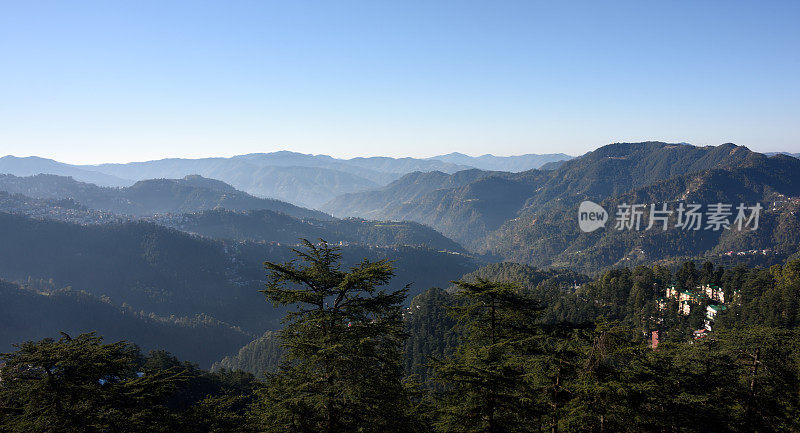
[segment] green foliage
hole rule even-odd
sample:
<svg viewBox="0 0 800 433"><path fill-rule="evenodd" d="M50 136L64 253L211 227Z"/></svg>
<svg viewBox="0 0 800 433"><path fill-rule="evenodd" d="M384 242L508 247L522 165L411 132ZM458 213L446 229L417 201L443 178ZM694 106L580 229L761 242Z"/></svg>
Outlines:
<svg viewBox="0 0 800 433"><path fill-rule="evenodd" d="M405 327L408 337L405 342L404 353L405 370L408 375L416 378L423 383L427 383L432 376L432 370L429 362L431 358L442 359L450 355L458 343L458 332L454 330L455 320L448 314L447 306L452 305L451 295L440 289L434 288L426 291L414 298L404 316Z"/></svg>
<svg viewBox="0 0 800 433"><path fill-rule="evenodd" d="M292 258L290 247L263 243L221 241L205 239L149 223L135 223L83 226L52 221L41 221L0 212L0 277L12 281L20 281L35 290L24 291L0 288L4 302L0 302L4 323L0 330L0 351L9 349L14 342L51 337L60 329L74 333L98 331L109 338L133 340L147 348L164 348L207 367L259 335L279 327L283 309L264 309L264 302L257 292L261 285L264 259L279 262ZM395 260L397 277L405 284L414 281L416 290L443 284L476 268L476 263L471 257L412 246L383 247L343 246L343 263L356 265L362 258ZM32 322L30 316L43 318ZM72 291L60 290L72 286Z"/></svg>
<svg viewBox="0 0 800 433"><path fill-rule="evenodd" d="M401 307L407 291L387 289L395 270L388 260L365 261L343 268L340 251L322 242L318 246L307 242L297 261L264 264L269 271L265 297L286 312L283 331L263 336L245 352L271 351L251 359L253 364L282 362L259 384L251 374L218 367L211 374L162 350L142 355L136 347L124 342L106 344L94 334L24 343L0 357L0 432L322 432L608 432L791 432L800 430L800 258L767 269L684 263L670 269L659 265L610 270L592 279L569 272L541 270L509 263L490 265L464 277L447 291L433 289L415 298L407 310ZM683 289L710 282L724 287L728 308L718 314L711 334L695 340L690 334L703 319L703 304L687 317L654 306L664 287L674 283ZM656 349L649 348L646 330L662 329L662 341ZM54 285L46 281L37 284L43 288Z"/></svg>
<svg viewBox="0 0 800 433"><path fill-rule="evenodd" d="M461 343L449 358L433 361L435 379L445 389L437 394L439 417L436 422L438 430L449 432L483 432L522 431L539 414L531 390L528 386L529 358L537 349L534 343L538 333L535 323L539 309L536 301L519 293L519 288L511 284L490 282L479 278L475 284L463 281L456 282L458 289L456 296L464 301L450 308L462 335Z"/></svg>
<svg viewBox="0 0 800 433"><path fill-rule="evenodd" d="M212 365L212 371L216 371L224 369L250 372L261 379L265 378L267 374L276 372L280 364L284 351L279 337L277 333L273 331L268 331L265 334L242 347L235 355L227 356Z"/></svg>
<svg viewBox="0 0 800 433"><path fill-rule="evenodd" d="M185 378L181 372L169 370L140 375L137 367L137 349L123 342L103 345L101 338L89 333L73 338L64 333L58 341L49 339L21 344L18 351L1 355L6 364L2 370L2 384L0 398L4 406L3 425L7 431L34 432L167 431L165 420L169 413L164 403L166 398Z"/></svg>
<svg viewBox="0 0 800 433"><path fill-rule="evenodd" d="M279 335L286 349L285 360L277 373L270 375L257 415L266 431L331 432L372 431L376 432L403 431L402 421L396 417L403 412L404 394L402 380L401 347L404 336L400 306L406 295L406 290L387 291L377 288L388 283L393 275L392 265L386 261L370 262L365 260L347 271L340 269L340 252L323 242L318 246L306 241L306 251L295 251L303 264L265 262L270 274L264 294L276 306L293 306L284 319L285 326Z"/></svg>
<svg viewBox="0 0 800 433"><path fill-rule="evenodd" d="M106 298L101 298L82 291L69 289L53 289L45 282L30 280L23 286L0 280L0 316L3 324L0 328L0 351L10 350L14 342L40 339L56 335L59 329L73 336L83 332L96 331L110 341L124 339L138 342L143 349L169 348L172 352L184 359L191 359L207 367L220 358L247 343L252 337L240 329L205 315L190 317L162 316L140 312L128 307L121 307L113 304Z"/></svg>
<svg viewBox="0 0 800 433"><path fill-rule="evenodd" d="M212 432L251 432L248 411L257 385L251 374L223 371L216 373L206 373L193 364L180 361L169 353L158 350L142 357L137 347L125 342L104 344L102 338L90 333L72 337L64 333L59 340L48 339L20 344L16 351L1 355L5 363L0 372L0 431L5 432L181 432L191 433Z"/></svg>

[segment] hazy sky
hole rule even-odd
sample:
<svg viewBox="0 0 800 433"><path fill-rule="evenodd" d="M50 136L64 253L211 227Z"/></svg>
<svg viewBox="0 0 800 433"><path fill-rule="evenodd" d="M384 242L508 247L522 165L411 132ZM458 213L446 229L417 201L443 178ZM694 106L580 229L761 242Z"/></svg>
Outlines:
<svg viewBox="0 0 800 433"><path fill-rule="evenodd" d="M180 156L190 157L290 150L346 156L364 155L427 156L455 151L471 154L582 153L609 142L653 140L713 144L732 142L760 151L800 151L800 1L633 1L629 2L437 1L185 1L56 1L0 0L0 154L39 155L69 162L130 161Z"/></svg>

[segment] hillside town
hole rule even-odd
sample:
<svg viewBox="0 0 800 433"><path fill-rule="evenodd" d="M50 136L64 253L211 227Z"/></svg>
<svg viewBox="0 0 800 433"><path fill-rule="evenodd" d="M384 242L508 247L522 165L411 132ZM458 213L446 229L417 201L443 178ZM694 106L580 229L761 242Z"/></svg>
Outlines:
<svg viewBox="0 0 800 433"><path fill-rule="evenodd" d="M708 284L698 285L692 290L678 288L676 284L667 287L665 296L656 300L659 312L667 312L672 306L677 305L674 313L684 316L688 316L698 309L704 310L703 328L694 331L694 338L702 338L712 331L712 327L719 313L727 310L728 306L736 303L740 296L738 289L726 292L724 288L714 284ZM654 331L653 342L657 341L657 331Z"/></svg>

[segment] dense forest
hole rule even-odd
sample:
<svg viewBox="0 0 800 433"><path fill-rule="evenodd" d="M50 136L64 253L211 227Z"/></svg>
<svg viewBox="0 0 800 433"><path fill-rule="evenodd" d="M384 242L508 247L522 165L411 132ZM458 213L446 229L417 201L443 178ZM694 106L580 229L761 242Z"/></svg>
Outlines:
<svg viewBox="0 0 800 433"><path fill-rule="evenodd" d="M711 263L615 269L592 280L574 273L540 270L516 264L493 264L465 277L446 290L425 291L404 308L407 289L388 289L395 270L387 260L365 261L342 267L340 250L323 244L306 244L295 261L266 263L268 277L262 293L275 307L287 307L283 330L266 336L276 356L268 361L278 365L257 377L221 368L209 374L162 351L144 355L128 342L108 343L96 335L84 334L24 343L2 357L0 393L2 431L227 431L367 432L636 431L797 431L800 411L800 260L765 268L722 268ZM722 287L730 295L729 307L713 320L713 331L697 336L705 317L695 312L684 316L671 306L657 309L668 285L685 291L706 284ZM659 330L661 339L655 346L650 333Z"/></svg>

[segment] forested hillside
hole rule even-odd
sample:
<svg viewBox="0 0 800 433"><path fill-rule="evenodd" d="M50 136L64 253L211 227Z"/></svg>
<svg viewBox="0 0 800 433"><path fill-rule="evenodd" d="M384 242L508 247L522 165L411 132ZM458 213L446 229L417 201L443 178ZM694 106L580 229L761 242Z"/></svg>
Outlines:
<svg viewBox="0 0 800 433"><path fill-rule="evenodd" d="M425 194L439 190L455 188L465 185L493 174L493 173L474 169L461 171L451 174L438 171L428 172L415 172L408 174L384 187L378 190L347 194L337 197L324 205L322 209L336 216L342 217L353 216L359 216L367 218L376 218L380 215L391 211L394 207L415 201Z"/></svg>
<svg viewBox="0 0 800 433"><path fill-rule="evenodd" d="M466 253L463 247L429 227L409 221L370 221L356 218L321 220L299 220L283 214L267 210L257 210L242 212L222 210L212 210L203 212L158 218L152 218L155 222L184 231L218 239L232 239L246 241L261 241L288 244L296 244L300 238L317 239L322 238L331 243L358 244L369 246L418 246L438 250Z"/></svg>
<svg viewBox="0 0 800 433"><path fill-rule="evenodd" d="M506 224L486 239L491 252L511 260L543 266L565 267L589 272L611 266L630 265L683 257L719 257L729 252L737 253L758 250L762 265L778 263L797 251L800 222L800 160L782 156L768 158L753 153L746 164L734 170L717 169L677 176L628 193L607 198L599 203L611 214L604 229L591 233L580 232L577 222L577 205L555 205L542 212L531 210ZM761 211L757 231L750 228L723 230L688 230L677 228L677 203L727 203L735 207L743 203L750 206L760 203L765 209ZM618 230L614 219L617 206L624 203L642 203L648 206L644 213L641 230ZM655 229L645 230L650 216L649 204L661 206L666 203L672 209L667 230L658 225ZM734 221L735 214L730 216L730 222Z"/></svg>
<svg viewBox="0 0 800 433"><path fill-rule="evenodd" d="M263 260L285 261L292 257L291 245L215 240L198 237L150 223L131 223L84 226L0 213L0 235L4 240L0 245L0 277L9 281L52 280L54 289L69 287L107 300L111 305L164 317L192 317L203 315L241 328L246 334L259 335L268 329L277 329L282 311L265 308L266 302L258 292L263 286ZM396 284L414 283L411 292L418 293L432 286L441 286L478 266L469 256L413 246L375 247L354 245L343 247L344 263L349 267L363 258L394 260L398 269ZM230 353L230 342L240 340L224 339L218 343L214 339L196 349L205 353L196 360L219 359L218 353ZM146 334L139 342L146 347L153 347L159 339L141 329L131 336ZM19 317L35 316L36 311L22 309ZM19 341L20 334L16 339L12 334L7 341ZM51 328L50 337L58 330ZM181 351L170 346L168 350Z"/></svg>
<svg viewBox="0 0 800 433"><path fill-rule="evenodd" d="M769 157L732 144L702 147L688 145L649 142L612 144L563 163L555 170L535 170L519 173L457 173L453 175L405 177L381 190L341 196L328 203L324 209L336 215L369 215L374 218L407 219L431 226L476 253L539 266L571 267L586 271L610 266L632 260L634 264L648 261L770 248L778 261L786 259L785 250L794 248L794 204L800 195L800 160L783 155ZM740 236L728 231L702 234L673 231L666 233L614 233L612 220L603 231L586 234L580 233L577 223L577 206L584 199L603 204L614 219L614 205L621 203L671 203L694 200L703 203L762 203L766 208L763 225L757 232ZM704 236L703 242L685 242L686 236Z"/></svg>
<svg viewBox="0 0 800 433"><path fill-rule="evenodd" d="M484 431L493 422L509 430L610 431L794 431L800 403L794 396L800 376L798 328L800 317L800 259L766 269L743 267L725 268L709 263L686 262L674 267L657 266L615 269L592 279L571 272L545 271L513 263L491 264L465 276L448 290L432 289L416 297L403 312L403 328L408 335L401 355L406 376L421 383L407 385L404 415L391 418L406 431L450 431L442 425L460 426L466 420ZM296 396L281 381L312 380L315 374L280 360L288 355L298 359L294 338L316 339L314 328L290 315L297 324L292 333L266 334L214 366L218 370L228 367L268 374L266 399L255 407L262 427L272 425L284 406L266 409L268 402L283 405L298 398L307 401L318 398L314 387ZM677 303L664 296L670 286L689 291L704 284L725 291L727 309L721 309L710 323L706 312L714 301L708 297L692 301L692 313L682 314ZM368 325L348 320L347 306L325 314L340 315L343 344L347 344L349 329ZM312 279L320 269L281 267L277 271ZM301 292L271 283L268 287L285 297ZM354 367L337 380L356 380L359 368ZM385 393L381 398L394 398L396 393L377 386L370 392ZM307 260L324 260L325 254L312 253ZM335 362L344 364L345 352L339 352ZM484 417L470 418L472 412L484 413Z"/></svg>
<svg viewBox="0 0 800 433"><path fill-rule="evenodd" d="M0 329L0 352L9 352L14 343L56 336L59 331L74 335L95 331L113 340L126 340L138 342L144 350L168 350L185 359L190 359L206 368L225 354L230 353L252 339L252 334L203 314L190 317L162 316L116 305L108 298L69 288L59 289L48 288L49 284L33 281L21 286L0 280L0 315L2 322Z"/></svg>

